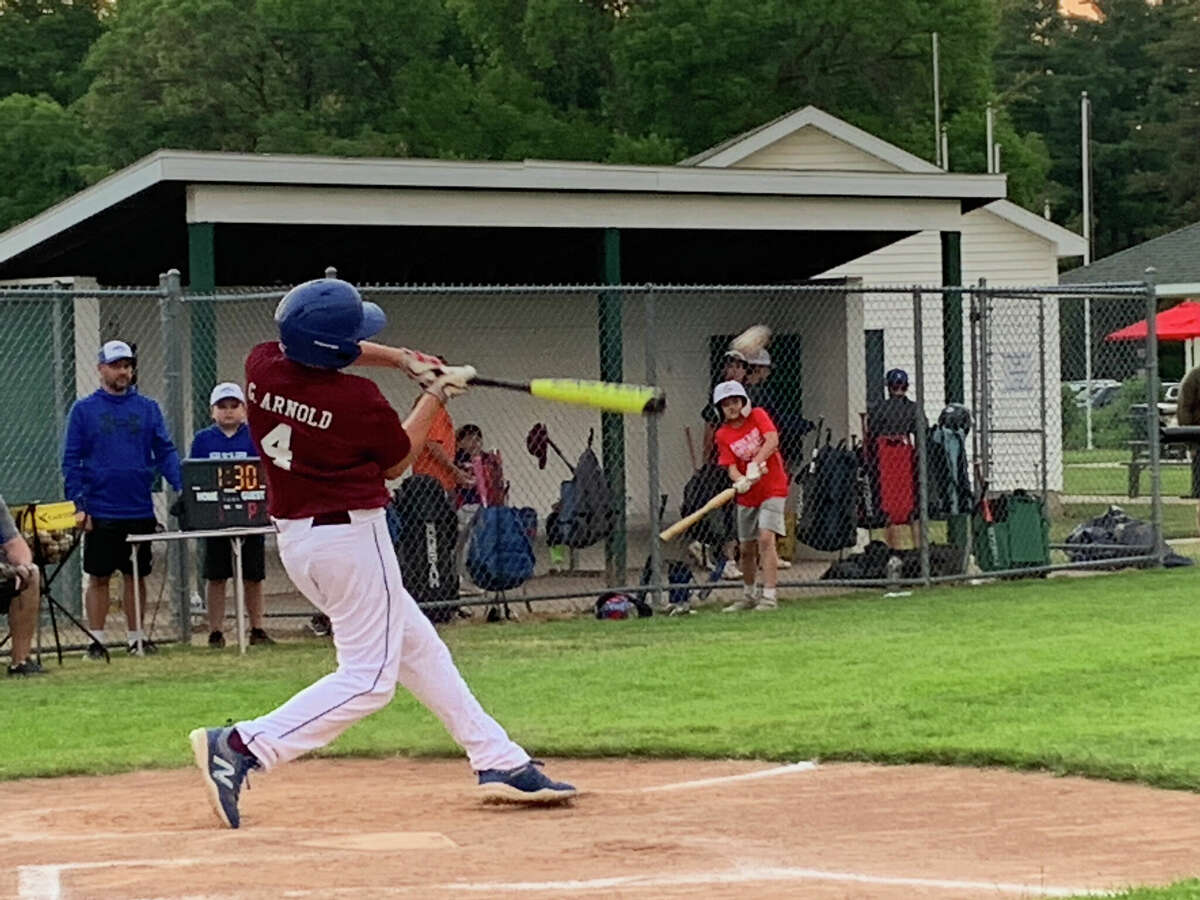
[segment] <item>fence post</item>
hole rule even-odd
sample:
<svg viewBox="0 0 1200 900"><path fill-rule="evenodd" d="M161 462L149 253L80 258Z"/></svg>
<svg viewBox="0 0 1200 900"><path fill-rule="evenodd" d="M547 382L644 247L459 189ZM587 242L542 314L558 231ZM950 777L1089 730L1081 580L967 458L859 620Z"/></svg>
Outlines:
<svg viewBox="0 0 1200 900"><path fill-rule="evenodd" d="M980 277L978 286L979 346L980 359L979 366L980 379L979 406L975 411L978 436L978 451L977 463L981 479L985 482L990 481L991 441L991 425L990 406L991 402L990 361L990 296L987 290L987 280Z"/></svg>
<svg viewBox="0 0 1200 900"><path fill-rule="evenodd" d="M964 403L963 374L962 296L961 292L962 274L961 232L953 231L941 231L942 297L944 403Z"/></svg>
<svg viewBox="0 0 1200 900"><path fill-rule="evenodd" d="M181 459L186 455L188 444L188 427L185 417L182 353L183 330L180 325L181 285L179 269L172 269L160 276L160 324L164 355L164 382L167 417L172 438ZM188 553L184 542L168 542L168 585L177 605L180 640L185 645L190 642L191 630Z"/></svg>
<svg viewBox="0 0 1200 900"><path fill-rule="evenodd" d="M662 548L658 535L662 527L660 517L661 485L658 416L644 416L646 424L648 493L649 507L649 536L651 571L651 602L656 607L660 607L662 599L663 571ZM647 285L644 300L645 322L645 369L646 385L657 385L656 337L656 306L653 285Z"/></svg>
<svg viewBox="0 0 1200 900"><path fill-rule="evenodd" d="M626 577L627 535L624 417L617 413L601 412L601 455L603 467L616 505L616 524L606 541L606 568L607 584L611 587L622 585ZM617 289L621 283L620 256L620 230L608 227L603 233L603 245L605 284L611 288L601 292L598 303L598 332L601 381L623 382L623 331L622 316L623 294Z"/></svg>
<svg viewBox="0 0 1200 900"><path fill-rule="evenodd" d="M1164 563L1163 517L1161 487L1160 444L1158 404L1158 359L1156 269L1152 267L1145 269L1145 285L1147 328L1146 364L1148 405L1147 416L1147 434L1150 458L1151 492L1151 515L1152 537L1154 544L1152 552L1157 566L1162 567Z"/></svg>
<svg viewBox="0 0 1200 900"><path fill-rule="evenodd" d="M920 572L926 586L930 585L930 567L928 517L928 491L926 447L925 386L925 372L923 352L923 318L922 314L923 298L919 288L914 288L913 297L914 350L915 354L914 374L916 383L916 434L918 478Z"/></svg>
<svg viewBox="0 0 1200 900"><path fill-rule="evenodd" d="M1041 476L1041 500L1044 508L1047 501L1048 491L1048 440L1047 433L1048 421L1047 396L1046 350L1045 296L1039 296L1038 301L1038 346L1039 368L1040 442Z"/></svg>

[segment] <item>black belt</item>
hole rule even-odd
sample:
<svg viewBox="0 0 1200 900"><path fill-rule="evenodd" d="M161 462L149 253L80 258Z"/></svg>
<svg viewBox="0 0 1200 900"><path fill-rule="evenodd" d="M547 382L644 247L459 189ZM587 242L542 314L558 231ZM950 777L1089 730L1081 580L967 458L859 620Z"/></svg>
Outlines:
<svg viewBox="0 0 1200 900"><path fill-rule="evenodd" d="M321 513L314 516L312 525L315 526L351 524L351 519L349 511L341 511Z"/></svg>

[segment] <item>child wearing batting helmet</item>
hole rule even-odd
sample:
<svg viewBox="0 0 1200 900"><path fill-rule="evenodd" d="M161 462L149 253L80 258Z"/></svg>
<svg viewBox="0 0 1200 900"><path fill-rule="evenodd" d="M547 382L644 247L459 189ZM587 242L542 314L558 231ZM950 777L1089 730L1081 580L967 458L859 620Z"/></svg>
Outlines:
<svg viewBox="0 0 1200 900"><path fill-rule="evenodd" d="M744 591L741 599L726 607L726 612L754 609L764 611L777 609L778 558L776 548L776 536L786 534L784 511L788 487L787 475L779 449L779 434L767 411L752 405L744 385L737 381L725 381L714 387L713 403L721 411L723 422L715 436L718 453L718 464L725 467L737 493L737 531L740 544ZM761 595L755 585L758 565L763 569Z"/></svg>
<svg viewBox="0 0 1200 900"><path fill-rule="evenodd" d="M433 422L449 400L465 392L475 372L470 366L448 366L430 355L368 342L387 323L383 311L343 280L328 278L300 284L282 299L275 315L280 337L253 347L245 363L248 426L267 473L269 511L276 526L279 556L292 583L331 621L338 668L272 711L225 727L195 728L188 737L217 819L232 829L240 826L239 793L251 769L272 770L335 739L354 723L387 705L402 684L432 711L467 754L484 798L525 802L560 802L576 795L572 785L551 780L473 696L436 631L404 585L384 512L391 499L385 481L402 476L423 449ZM422 387L421 396L403 422L373 380L339 371L352 364L401 368Z"/></svg>

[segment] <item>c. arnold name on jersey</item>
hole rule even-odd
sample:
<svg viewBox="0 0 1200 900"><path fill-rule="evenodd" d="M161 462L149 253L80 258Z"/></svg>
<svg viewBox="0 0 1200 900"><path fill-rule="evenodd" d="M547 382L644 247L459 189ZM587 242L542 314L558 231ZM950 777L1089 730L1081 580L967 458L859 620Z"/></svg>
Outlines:
<svg viewBox="0 0 1200 900"><path fill-rule="evenodd" d="M256 395L256 386L254 382L249 382L246 391L248 401L257 405L264 411L300 422L322 430L327 429L331 426L333 418L332 411L323 410L286 398L281 395L265 392L260 399Z"/></svg>

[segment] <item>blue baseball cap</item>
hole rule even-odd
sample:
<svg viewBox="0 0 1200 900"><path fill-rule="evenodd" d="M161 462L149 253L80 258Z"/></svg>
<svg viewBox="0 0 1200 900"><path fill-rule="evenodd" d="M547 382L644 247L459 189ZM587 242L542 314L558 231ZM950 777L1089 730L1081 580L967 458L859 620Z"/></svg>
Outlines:
<svg viewBox="0 0 1200 900"><path fill-rule="evenodd" d="M112 340L103 344L98 354L98 360L100 364L112 364L124 359L128 359L132 361L134 358L134 353L128 344L122 341L116 340Z"/></svg>
<svg viewBox="0 0 1200 900"><path fill-rule="evenodd" d="M889 387L894 386L903 386L907 387L909 384L909 378L907 373L903 369L896 368L887 372L885 378L886 383Z"/></svg>

